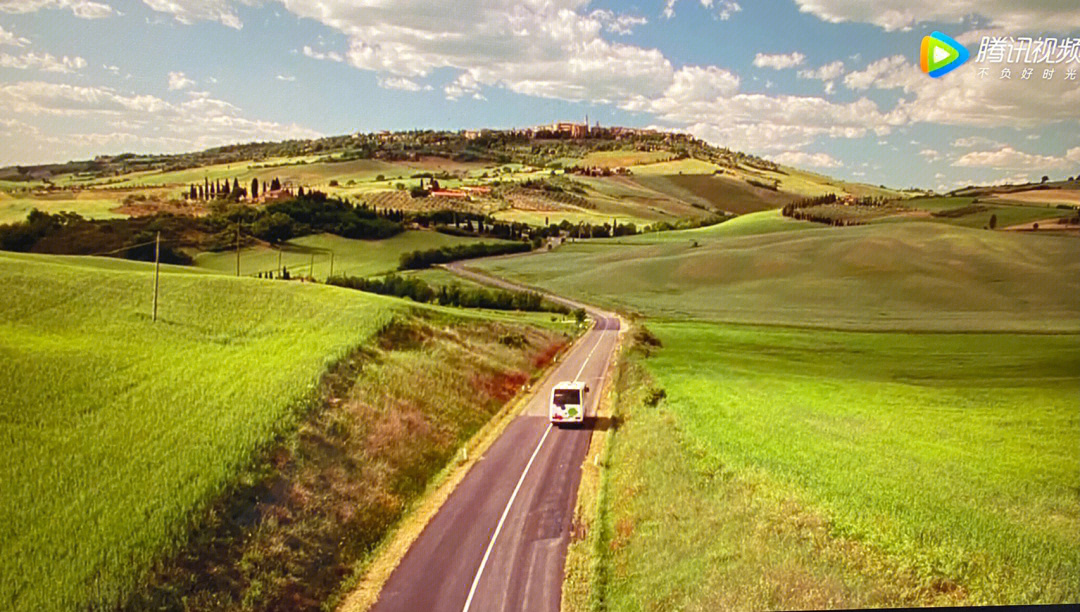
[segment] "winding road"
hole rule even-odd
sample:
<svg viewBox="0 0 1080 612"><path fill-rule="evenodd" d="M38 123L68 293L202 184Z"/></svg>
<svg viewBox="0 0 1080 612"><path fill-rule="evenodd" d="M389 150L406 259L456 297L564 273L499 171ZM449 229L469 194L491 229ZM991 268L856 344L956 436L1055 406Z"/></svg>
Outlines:
<svg viewBox="0 0 1080 612"><path fill-rule="evenodd" d="M590 419L584 428L566 429L550 426L547 417L547 402L553 383L566 380L583 380L592 388L586 414L595 414L596 402L615 353L620 321L615 315L559 296L545 295L550 299L588 312L594 323L538 385L525 407L462 480L392 572L372 609L376 612L412 612L421 611L486 612L528 610L557 612L560 608L565 558L582 467L590 439ZM445 267L465 278L509 289L522 290L521 286L464 268L457 263Z"/></svg>

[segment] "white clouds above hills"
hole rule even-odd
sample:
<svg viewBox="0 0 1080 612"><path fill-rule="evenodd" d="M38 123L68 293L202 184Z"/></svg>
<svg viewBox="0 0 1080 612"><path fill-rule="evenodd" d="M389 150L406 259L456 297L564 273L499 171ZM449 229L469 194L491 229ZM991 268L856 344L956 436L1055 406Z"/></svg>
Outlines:
<svg viewBox="0 0 1080 612"><path fill-rule="evenodd" d="M888 31L908 29L919 23L935 21L958 22L975 15L985 18L995 27L1033 32L1066 32L1075 30L1080 21L1080 4L1072 0L1029 0L1022 2L1014 0L955 0L951 1L929 0L877 0L872 2L864 0L795 0L801 11L812 14L826 21L836 23L855 21L875 24Z"/></svg>
<svg viewBox="0 0 1080 612"><path fill-rule="evenodd" d="M28 13L46 9L64 9L69 10L77 17L88 19L95 19L107 17L115 13L112 7L105 3L88 0L0 0L0 12L13 13Z"/></svg>
<svg viewBox="0 0 1080 612"><path fill-rule="evenodd" d="M264 116L278 116L254 94L247 75L262 72L261 84L297 81L272 94L278 96L333 87L343 82L363 83L361 111L348 103L334 121L300 116L296 120L329 129L354 125L356 114L380 113L371 122L417 114L416 107L387 109L386 99L425 105L423 121L487 123L487 107L474 101L522 99L534 113L599 106L592 116L687 131L718 144L818 168L861 168L846 156L879 140L890 148L916 137L925 142L928 125L958 128L910 150L908 157L924 169L918 150L935 151L945 168L1025 169L1064 163L1058 124L1074 129L1080 121L1080 88L1062 79L1025 87L1021 83L979 78L974 69L961 69L940 80L921 75L910 54L896 54L892 43L837 53L818 33L730 48L786 52L747 54L730 52L727 43L743 43L742 19L752 32L781 19L800 20L823 30L844 27L821 23L868 22L895 33L930 20L962 24L958 38L976 41L978 32L1014 27L1080 30L1080 8L1075 1L1039 0L1025 4L1000 0L938 4L925 0L866 2L851 0L800 0L762 14L761 7L727 0L667 1L648 9L599 8L589 0L456 0L451 7L425 0L207 0L0 0L0 46L0 107L8 130L34 128L45 141L70 126L50 128L48 117L87 117L83 141L191 149L206 140L291 137L312 130L249 118L231 99ZM96 55L109 41L73 47L48 35L48 28L26 29L32 12L44 19L107 18L92 27L133 19L167 25L171 36L192 36L194 45L264 36L267 51L227 77L238 61L223 57L219 83L196 64L170 60L171 73L140 73L115 56ZM982 129L1043 131L1038 144L1001 134L976 142ZM708 44L673 38L688 30L697 34L705 16L718 37ZM121 64L137 91L113 89ZM510 125L522 119L502 107L491 115ZM193 92L196 82L186 74L195 74L213 94ZM333 72L338 83L312 82ZM197 139L185 142L182 135L191 127ZM188 29L183 24L219 24ZM888 35L918 39L915 33Z"/></svg>
<svg viewBox="0 0 1080 612"><path fill-rule="evenodd" d="M981 167L1010 170L1025 170L1037 172L1056 170L1063 170L1080 164L1080 147L1069 149L1063 156L1057 156L1036 154L1019 151L1010 146L1004 146L996 150L974 151L965 154L954 162L953 166L974 168Z"/></svg>
<svg viewBox="0 0 1080 612"><path fill-rule="evenodd" d="M127 94L108 87L90 87L30 81L0 85L0 115L6 118L5 131L32 135L30 143L40 155L61 145L66 155L88 157L100 153L103 146L119 145L141 150L186 150L209 147L241 141L317 137L318 133L300 126L245 118L236 106L203 93L191 92L184 101L172 102L150 95ZM61 121L75 120L98 127L89 131L74 130L60 134L47 132L30 122L39 117L50 117ZM27 158L13 159L11 150L0 149L0 164L27 163Z"/></svg>

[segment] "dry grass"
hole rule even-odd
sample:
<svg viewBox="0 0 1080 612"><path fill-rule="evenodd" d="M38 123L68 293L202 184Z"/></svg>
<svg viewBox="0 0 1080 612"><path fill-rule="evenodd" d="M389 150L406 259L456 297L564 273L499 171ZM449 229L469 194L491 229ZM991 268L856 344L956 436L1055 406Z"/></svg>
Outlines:
<svg viewBox="0 0 1080 612"><path fill-rule="evenodd" d="M231 491L216 503L186 550L156 566L148 588L128 602L127 609L199 609L318 610L333 602L342 585L377 551L387 534L429 486L430 480L451 462L463 444L511 399L536 370L538 356L552 354L551 347L565 343L556 333L506 322L461 322L438 317L422 321L397 319L382 331L372 349L359 349L337 364L321 379L319 407L286 437Z"/></svg>
<svg viewBox="0 0 1080 612"><path fill-rule="evenodd" d="M587 611L596 569L592 550L599 536L596 529L604 472L610 457L610 441L618 425L614 409L618 398L613 393L615 386L614 381L619 375L617 362L615 372L610 376L603 374L604 386L601 391L588 451L582 465L582 472L572 524L571 539L568 546L565 564L561 609L565 612ZM627 332L632 331L628 321L620 317L620 333L614 353L621 356L626 344Z"/></svg>

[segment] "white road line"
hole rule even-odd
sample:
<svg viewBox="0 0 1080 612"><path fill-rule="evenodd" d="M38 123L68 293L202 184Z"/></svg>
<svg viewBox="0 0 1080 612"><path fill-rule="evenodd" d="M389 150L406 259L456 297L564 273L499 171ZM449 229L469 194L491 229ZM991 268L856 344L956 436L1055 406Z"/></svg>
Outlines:
<svg viewBox="0 0 1080 612"><path fill-rule="evenodd" d="M516 485L505 507L475 575L462 612L468 612L472 602L481 577L506 519L520 489L534 461L541 449L553 426L549 423L543 435L535 448ZM603 339L603 330L598 330L599 334L596 342L586 357L575 378L577 380L590 360L593 354Z"/></svg>
<svg viewBox="0 0 1080 612"><path fill-rule="evenodd" d="M598 338L594 346L590 351L586 357L581 367L578 372L575 376L574 380L575 382L579 379L581 374L587 365L596 349L600 344L603 338L603 332L606 330L598 330Z"/></svg>
<svg viewBox="0 0 1080 612"><path fill-rule="evenodd" d="M468 612L486 564L513 503L534 461L552 428L552 424L549 424L528 462L517 483L509 500L506 505L483 557L472 583L467 599L463 608L463 612Z"/></svg>

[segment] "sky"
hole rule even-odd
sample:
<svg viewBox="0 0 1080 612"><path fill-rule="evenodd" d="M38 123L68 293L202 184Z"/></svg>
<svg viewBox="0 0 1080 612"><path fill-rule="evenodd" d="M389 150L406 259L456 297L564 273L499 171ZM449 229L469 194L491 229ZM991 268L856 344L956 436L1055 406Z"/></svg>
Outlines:
<svg viewBox="0 0 1080 612"><path fill-rule="evenodd" d="M708 142L845 179L899 187L950 189L964 185L1060 178L1080 174L1080 3L1075 0L875 0L452 0L0 0L0 165L60 162L103 154L192 151L223 144L384 130L524 127L563 120L686 131ZM920 40L935 30L955 38L972 53L969 62L937 79L919 71Z"/></svg>

